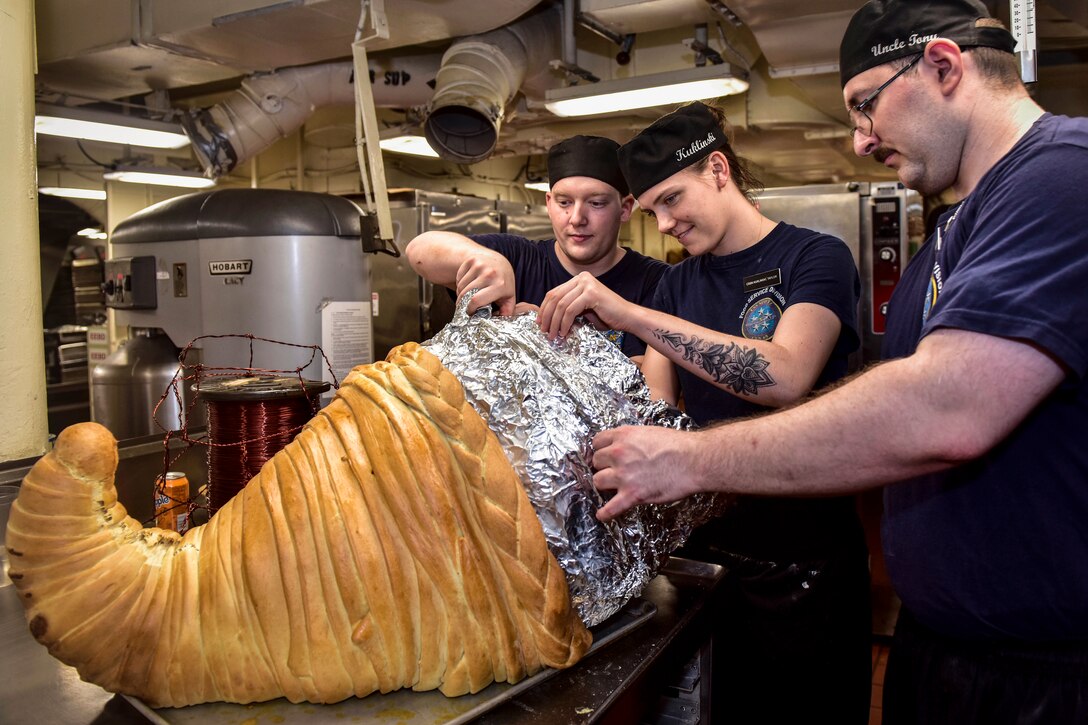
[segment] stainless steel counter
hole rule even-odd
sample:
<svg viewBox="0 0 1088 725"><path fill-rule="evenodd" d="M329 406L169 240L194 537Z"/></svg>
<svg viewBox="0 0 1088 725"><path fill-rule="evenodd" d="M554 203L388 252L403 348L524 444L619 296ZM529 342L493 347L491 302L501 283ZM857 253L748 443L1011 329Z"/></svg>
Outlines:
<svg viewBox="0 0 1088 725"><path fill-rule="evenodd" d="M644 714L658 709L665 686L675 683L691 660L702 648L706 654L711 629L708 625L716 615L716 591L725 573L719 565L673 558L642 593L642 597L655 605L657 610L652 619L630 635L618 639L595 656L585 659L574 667L561 671L540 685L527 690L473 722L482 725L552 725L600 723L622 725L640 722L696 722L696 719L644 718ZM705 711L701 723L717 722ZM709 673L705 671L701 675L709 680ZM710 658L704 657L704 667Z"/></svg>

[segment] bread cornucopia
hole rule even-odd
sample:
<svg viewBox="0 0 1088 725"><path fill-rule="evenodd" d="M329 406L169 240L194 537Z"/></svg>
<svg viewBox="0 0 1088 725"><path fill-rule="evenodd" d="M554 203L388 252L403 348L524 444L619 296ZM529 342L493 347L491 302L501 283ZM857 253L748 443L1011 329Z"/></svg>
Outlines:
<svg viewBox="0 0 1088 725"><path fill-rule="evenodd" d="M249 484L205 525L183 534L140 526L117 500L113 481L118 459L116 443L106 429L90 422L68 427L28 474L12 507L6 537L11 577L22 598L33 635L86 680L159 706L181 706L212 701L247 703L278 698L323 703L401 688L435 689L451 696L480 690L494 681L514 682L543 668L571 666L587 651L591 637L572 608L564 574L548 550L540 523L496 437L465 399L461 385L432 354L412 343L393 350L387 361L355 368L333 399Z"/></svg>

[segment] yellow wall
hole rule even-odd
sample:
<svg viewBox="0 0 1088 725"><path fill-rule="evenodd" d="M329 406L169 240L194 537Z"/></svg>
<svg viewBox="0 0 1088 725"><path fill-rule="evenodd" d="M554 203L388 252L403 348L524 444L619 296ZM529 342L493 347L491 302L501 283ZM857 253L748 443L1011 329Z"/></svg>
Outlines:
<svg viewBox="0 0 1088 725"><path fill-rule="evenodd" d="M6 284L0 285L0 413L0 462L39 455L47 448L47 413L41 295L40 260L36 188L36 160L33 131L34 98L33 89L34 64L33 7L31 0L0 0L0 43L4 60L0 65L0 148L0 207L4 213L4 270Z"/></svg>

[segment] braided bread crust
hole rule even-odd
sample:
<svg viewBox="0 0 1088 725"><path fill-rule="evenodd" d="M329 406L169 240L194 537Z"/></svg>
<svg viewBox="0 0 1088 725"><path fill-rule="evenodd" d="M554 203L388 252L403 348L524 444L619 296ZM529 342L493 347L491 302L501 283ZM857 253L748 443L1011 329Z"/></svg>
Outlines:
<svg viewBox="0 0 1088 725"><path fill-rule="evenodd" d="M30 471L12 508L7 536L12 578L23 597L32 632L51 652L106 689L136 695L155 705L177 706L209 701L253 702L283 696L293 701L328 702L406 687L455 695L478 691L494 681L514 682L545 667L569 667L587 651L591 637L571 607L564 574L548 550L538 518L495 437L465 399L460 385L433 355L411 342L391 352L388 361L356 368L344 382L333 401L205 526L179 535L140 527L115 499L116 443L102 427L84 423L62 432L55 448Z"/></svg>

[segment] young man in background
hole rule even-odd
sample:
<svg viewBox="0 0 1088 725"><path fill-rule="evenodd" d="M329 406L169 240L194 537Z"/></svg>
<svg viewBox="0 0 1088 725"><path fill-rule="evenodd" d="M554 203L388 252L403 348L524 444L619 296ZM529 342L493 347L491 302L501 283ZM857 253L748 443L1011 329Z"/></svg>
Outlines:
<svg viewBox="0 0 1088 725"><path fill-rule="evenodd" d="M604 137L576 136L555 144L549 151L547 161L550 187L545 200L555 239L537 242L511 234L464 235L440 231L426 232L413 239L405 250L412 266L423 278L454 290L458 296L477 288L468 312L493 303L500 315L512 315L518 302L538 307L549 290L586 271L623 298L644 305L651 301L658 279L669 265L618 245L620 225L629 219L634 202L617 162L618 143ZM639 363L646 345L635 336L613 331L605 333L630 357Z"/></svg>

